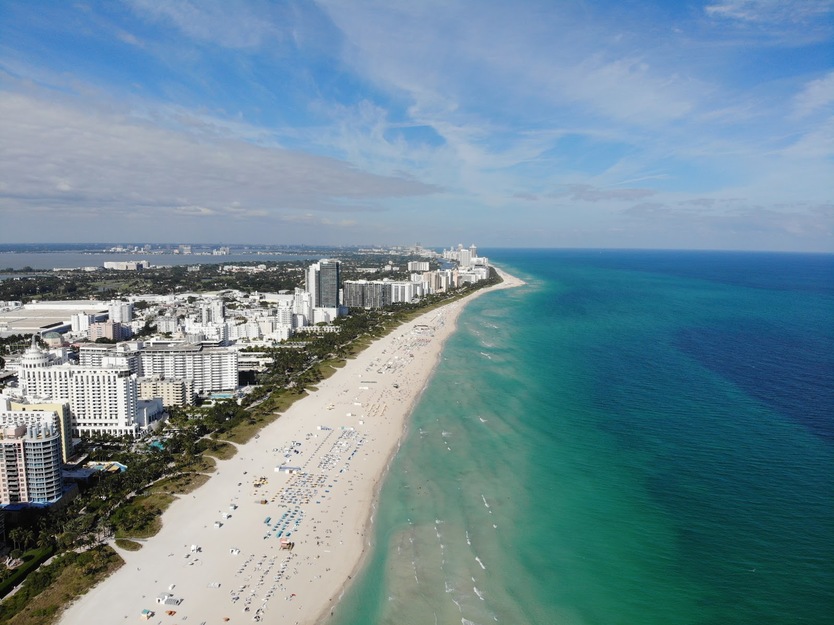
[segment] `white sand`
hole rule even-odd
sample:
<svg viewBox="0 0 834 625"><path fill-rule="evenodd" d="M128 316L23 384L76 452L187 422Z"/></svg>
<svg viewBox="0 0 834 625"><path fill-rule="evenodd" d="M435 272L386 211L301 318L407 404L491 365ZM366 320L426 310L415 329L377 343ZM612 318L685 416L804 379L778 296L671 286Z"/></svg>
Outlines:
<svg viewBox="0 0 834 625"><path fill-rule="evenodd" d="M370 539L369 524L379 483L399 442L414 404L429 379L446 338L454 331L456 319L466 302L487 290L480 290L468 298L427 313L374 343L269 426L228 461L218 462L218 469L206 485L174 502L163 516L163 529L137 552L120 552L127 564L69 607L60 621L62 625L114 624L139 622L143 608L155 611L150 623L184 623L191 625L233 623L308 624L328 613L359 566ZM158 605L157 596L167 591L183 601L178 605ZM516 286L524 283L501 271L504 282L494 289ZM279 531L296 544L292 551L280 550ZM301 473L290 475L275 470L283 464L301 468Z"/></svg>

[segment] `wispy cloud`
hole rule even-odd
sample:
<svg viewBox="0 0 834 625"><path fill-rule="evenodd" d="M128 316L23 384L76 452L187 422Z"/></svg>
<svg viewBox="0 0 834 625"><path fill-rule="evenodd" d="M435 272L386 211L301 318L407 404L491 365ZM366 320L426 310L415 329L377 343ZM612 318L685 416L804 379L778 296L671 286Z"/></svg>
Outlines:
<svg viewBox="0 0 834 625"><path fill-rule="evenodd" d="M795 96L794 101L794 112L797 117L804 117L823 109L831 109L830 105L834 102L834 70L819 79L812 80L805 85L802 91Z"/></svg>
<svg viewBox="0 0 834 625"><path fill-rule="evenodd" d="M213 0L202 0L195 2L188 0L127 0L138 14L164 23L176 28L189 37L201 42L217 44L229 48L254 48L270 42L281 41L284 37L284 33L280 28L280 21L275 23L267 12L260 14L254 7L239 3L232 3Z"/></svg>
<svg viewBox="0 0 834 625"><path fill-rule="evenodd" d="M25 210L34 205L60 208L68 219L76 211L99 207L109 213L153 212L163 219L167 212L197 216L264 217L292 209L333 212L365 211L351 202L431 194L435 189L416 180L364 173L336 160L281 149L261 147L238 139L214 137L162 128L137 119L6 93L0 93L0 115L7 125L0 157L4 179L0 199L3 210Z"/></svg>
<svg viewBox="0 0 834 625"><path fill-rule="evenodd" d="M834 11L834 0L804 0L793 2L787 2L783 0L721 0L705 6L706 13L711 16L757 23L804 23L831 15Z"/></svg>
<svg viewBox="0 0 834 625"><path fill-rule="evenodd" d="M658 192L650 189L606 189L596 188L589 185L570 185L567 192L569 199L575 201L596 202L608 200L619 201L633 201L654 195Z"/></svg>
<svg viewBox="0 0 834 625"><path fill-rule="evenodd" d="M705 6L705 14L718 25L729 29L732 34L745 36L747 45L757 42L768 45L794 46L825 41L834 33L834 0L803 0L799 1L767 0L719 0Z"/></svg>

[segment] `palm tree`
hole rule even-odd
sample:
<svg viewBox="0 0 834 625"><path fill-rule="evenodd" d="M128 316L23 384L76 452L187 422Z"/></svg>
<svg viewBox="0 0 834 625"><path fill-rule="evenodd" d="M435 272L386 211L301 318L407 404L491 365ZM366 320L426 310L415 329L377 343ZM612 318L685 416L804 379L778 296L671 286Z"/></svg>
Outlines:
<svg viewBox="0 0 834 625"><path fill-rule="evenodd" d="M17 526L8 532L8 537L12 542L14 546L15 550L19 549L20 544L23 540L23 529Z"/></svg>
<svg viewBox="0 0 834 625"><path fill-rule="evenodd" d="M54 536L46 531L43 531L39 533L37 541L37 547L41 549L45 549L51 546L54 542Z"/></svg>

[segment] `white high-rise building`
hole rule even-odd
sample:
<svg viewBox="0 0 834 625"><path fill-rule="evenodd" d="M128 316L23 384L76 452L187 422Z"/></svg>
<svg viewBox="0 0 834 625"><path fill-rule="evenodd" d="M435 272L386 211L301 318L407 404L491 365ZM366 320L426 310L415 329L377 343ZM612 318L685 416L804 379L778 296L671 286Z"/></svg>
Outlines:
<svg viewBox="0 0 834 625"><path fill-rule="evenodd" d="M294 319L293 326L296 327L307 325L312 318L313 299L310 293L302 289L296 288L294 292L293 313Z"/></svg>
<svg viewBox="0 0 834 625"><path fill-rule="evenodd" d="M67 364L51 365L47 354L33 343L21 359L18 376L21 391L27 395L45 398L69 404L73 432L77 434L88 434L99 432L118 436L127 435L134 436L139 432L135 420L137 405L137 378L125 360L117 361L113 360L99 367L88 367Z"/></svg>
<svg viewBox="0 0 834 625"><path fill-rule="evenodd" d="M427 261L409 261L407 266L408 272L422 272L430 270L430 263Z"/></svg>
<svg viewBox="0 0 834 625"><path fill-rule="evenodd" d="M71 315L71 331L76 334L85 333L89 330L90 324L94 322L95 316L91 314L83 313L79 313Z"/></svg>
<svg viewBox="0 0 834 625"><path fill-rule="evenodd" d="M222 299L213 299L200 305L201 321L204 324L212 322L219 323L225 319L225 306Z"/></svg>
<svg viewBox="0 0 834 625"><path fill-rule="evenodd" d="M461 267L469 267L471 264L472 254L469 249L461 249L459 252L459 263Z"/></svg>
<svg viewBox="0 0 834 625"><path fill-rule="evenodd" d="M225 348L206 348L200 345L181 343L160 343L147 346L137 353L141 374L146 377L160 375L166 378L184 378L193 381L195 392L208 392L237 389L238 384L238 371L237 366L238 354L236 350Z"/></svg>
<svg viewBox="0 0 834 625"><path fill-rule="evenodd" d="M133 303L117 301L113 301L108 304L109 321L120 323L127 323L133 320Z"/></svg>

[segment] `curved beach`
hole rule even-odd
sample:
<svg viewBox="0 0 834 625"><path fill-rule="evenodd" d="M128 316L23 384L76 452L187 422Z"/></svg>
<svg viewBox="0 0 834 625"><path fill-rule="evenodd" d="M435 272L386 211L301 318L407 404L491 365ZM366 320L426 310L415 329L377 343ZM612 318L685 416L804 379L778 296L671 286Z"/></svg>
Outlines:
<svg viewBox="0 0 834 625"><path fill-rule="evenodd" d="M218 469L206 485L174 502L163 515L163 529L137 552L120 552L127 564L66 609L61 625L132 622L146 615L151 623L187 622L191 625L233 623L308 624L328 614L359 565L369 543L371 514L380 481L400 441L410 413L438 361L444 341L453 333L458 315L470 300L490 290L518 286L523 282L499 270L505 282L429 312L404 325L371 345L260 433L259 437L240 447L234 459L218 462Z"/></svg>

